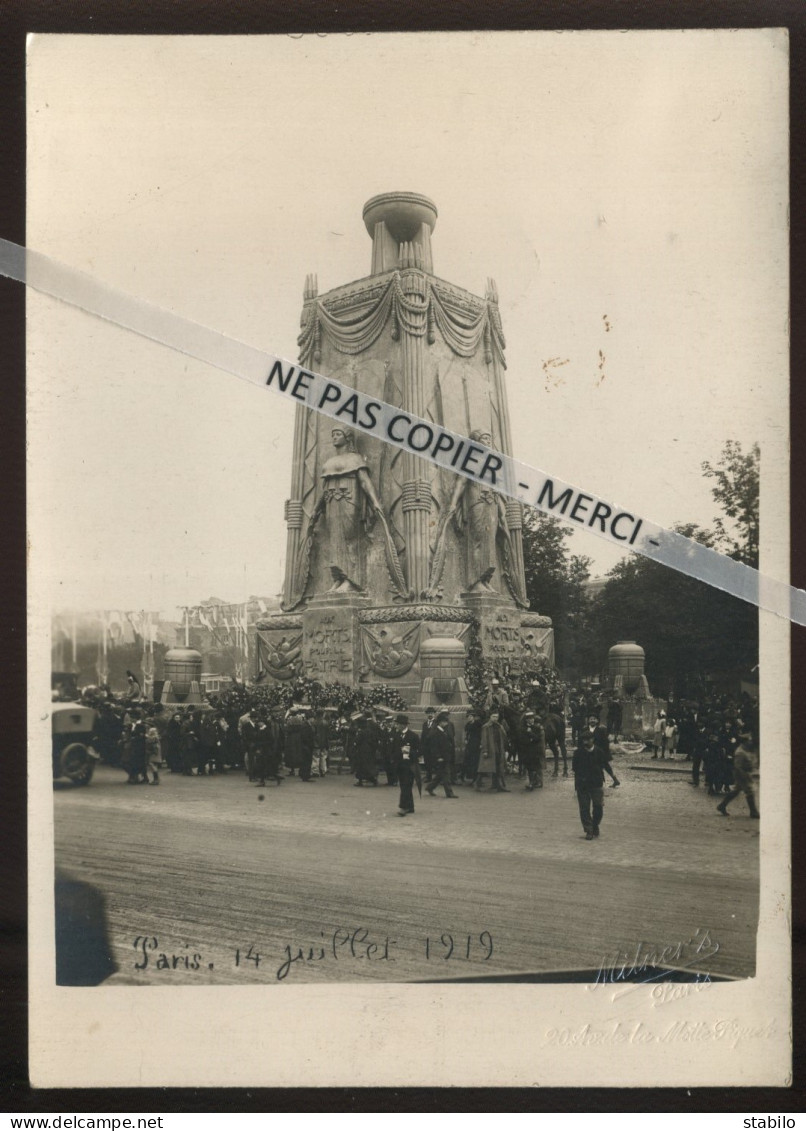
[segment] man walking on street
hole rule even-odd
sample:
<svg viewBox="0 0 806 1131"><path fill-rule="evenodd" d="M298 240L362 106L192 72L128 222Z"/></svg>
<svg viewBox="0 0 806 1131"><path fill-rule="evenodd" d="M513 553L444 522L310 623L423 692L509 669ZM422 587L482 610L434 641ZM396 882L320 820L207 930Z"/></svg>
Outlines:
<svg viewBox="0 0 806 1131"><path fill-rule="evenodd" d="M414 813L413 786L415 780L421 790L421 781L419 765L419 737L408 727L408 717L404 714L397 714L394 727L389 737L388 755L390 763L394 768L394 773L400 787L399 808L398 816L403 817Z"/></svg>
<svg viewBox="0 0 806 1131"><path fill-rule="evenodd" d="M435 708L429 706L425 708L425 717L420 738L420 751L424 762L426 781L430 782L433 775L433 767L432 744L436 729Z"/></svg>
<svg viewBox="0 0 806 1131"><path fill-rule="evenodd" d="M458 795L453 792L451 785L451 767L453 759L454 741L448 730L450 719L449 713L443 710L438 713L436 719L436 727L431 738L431 744L433 763L433 778L426 790L432 797L439 784L443 786L447 799L456 799Z"/></svg>
<svg viewBox="0 0 806 1131"><path fill-rule="evenodd" d="M614 774L610 760L611 759L609 739L607 728L599 724L599 719L597 715L590 713L587 728L583 733L583 737L588 734L592 737L595 747L600 751L604 758L603 767L612 780L612 787L617 788L621 784Z"/></svg>
<svg viewBox="0 0 806 1131"><path fill-rule="evenodd" d="M756 806L752 775L755 767L756 748L753 735L749 732L745 732L740 735L740 743L733 752L733 780L734 788L728 793L717 807L717 811L725 817L729 816L727 809L728 804L744 792L752 820L759 819L760 815Z"/></svg>
<svg viewBox="0 0 806 1131"><path fill-rule="evenodd" d="M572 765L580 817L587 841L599 836L599 828L603 814L603 792L605 756L595 744L591 732L585 732L582 737L582 743L573 756Z"/></svg>

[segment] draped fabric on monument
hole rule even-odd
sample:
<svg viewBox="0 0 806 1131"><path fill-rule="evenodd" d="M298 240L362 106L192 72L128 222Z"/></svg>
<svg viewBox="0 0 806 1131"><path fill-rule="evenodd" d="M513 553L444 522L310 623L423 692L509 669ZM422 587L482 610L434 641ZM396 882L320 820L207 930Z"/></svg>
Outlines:
<svg viewBox="0 0 806 1131"><path fill-rule="evenodd" d="M367 310L341 316L328 310L327 300L317 299L307 303L303 315L302 328L298 339L300 363L313 367L317 360L316 353L320 351L321 339L323 332L339 352L350 355L360 354L374 344L391 318L398 336L400 327L414 336L426 336L433 345L436 329L453 352L462 357L471 357L483 342L487 352L495 348L501 365L505 367L504 352L505 344L499 314L490 300L477 302L477 311L464 310L456 304L451 287L436 279L424 277L424 295L411 301L403 291L400 271L391 274L380 295Z"/></svg>
<svg viewBox="0 0 806 1131"><path fill-rule="evenodd" d="M399 267L318 296L312 275L307 282L298 343L300 364L323 371L350 386L457 432L485 431L502 451L511 449L503 380L505 343L494 282L490 279L483 299L422 271L417 254L402 246ZM382 561L391 585L368 595L385 600L440 598L450 588L454 595L473 584L495 558L497 562L495 584L521 607L527 607L520 544L520 506L511 502L500 516L490 514L490 540L499 544L489 561L468 563L460 579L443 565L458 548L455 534L469 510L467 498L448 515L456 476L372 439L359 438L370 478L377 490L386 524L373 531L364 525L361 562ZM299 407L294 459L299 468L285 517L298 531L293 540L283 607L290 610L322 587L330 563L323 542L321 486L331 427L311 410ZM421 510L426 517L422 524L418 562L410 544L414 519L405 517L406 511ZM371 565L355 578L357 592L365 589L362 578L375 576ZM346 416L345 428L355 423ZM405 575L407 587L397 583Z"/></svg>

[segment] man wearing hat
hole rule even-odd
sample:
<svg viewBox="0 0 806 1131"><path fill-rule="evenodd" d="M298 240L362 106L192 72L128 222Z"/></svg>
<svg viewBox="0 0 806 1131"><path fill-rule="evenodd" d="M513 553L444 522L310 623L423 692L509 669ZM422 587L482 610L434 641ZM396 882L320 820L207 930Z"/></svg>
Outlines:
<svg viewBox="0 0 806 1131"><path fill-rule="evenodd" d="M383 769L386 776L386 786L394 787L398 785L396 763L393 753L391 740L393 736L393 729L396 716L389 708L377 708L375 714L375 720L379 728L377 760Z"/></svg>
<svg viewBox="0 0 806 1131"><path fill-rule="evenodd" d="M286 721L285 746L285 756L287 764L298 769L300 780L307 783L312 781L312 764L314 748L314 733L311 725L306 718L304 709L294 705L289 711Z"/></svg>
<svg viewBox="0 0 806 1131"><path fill-rule="evenodd" d="M748 731L743 731L740 735L740 743L736 748L733 755L733 781L734 787L723 799L717 807L717 811L725 817L729 816L726 806L743 792L746 798L751 819L759 819L760 815L756 806L752 775L755 765L756 747L753 734Z"/></svg>
<svg viewBox="0 0 806 1131"><path fill-rule="evenodd" d="M377 787L377 764L380 734L380 728L374 719L371 711L367 711L362 714L362 721L358 723L358 728L355 734L352 746L352 762L354 774L357 780L354 784L358 787L363 786L367 782Z"/></svg>
<svg viewBox="0 0 806 1131"><path fill-rule="evenodd" d="M436 725L431 740L432 744L433 778L426 790L433 797L437 787L442 784L447 799L456 799L458 795L454 793L451 787L451 765L453 760L454 748L453 738L449 732L450 716L448 710L440 710L436 716Z"/></svg>
<svg viewBox="0 0 806 1131"><path fill-rule="evenodd" d="M506 762L507 735L499 720L499 713L497 709L493 709L487 722L481 729L479 769L475 784L475 789L482 790L487 773L491 775L490 791L501 792L509 792L504 783L504 770Z"/></svg>
<svg viewBox="0 0 806 1131"><path fill-rule="evenodd" d="M603 798L604 770L606 758L599 747L595 745L592 733L587 730L582 735L581 744L574 754L572 762L574 781L580 816L586 839L591 840L599 836L599 828L603 814Z"/></svg>
<svg viewBox="0 0 806 1131"><path fill-rule="evenodd" d="M599 723L599 715L593 712L589 714L587 727L583 732L583 738L587 735L591 736L596 747L603 756L603 767L612 780L612 788L618 787L620 783L612 770L609 738L607 728Z"/></svg>
<svg viewBox="0 0 806 1131"><path fill-rule="evenodd" d="M390 763L394 768L395 776L400 785L399 816L403 817L414 813L413 784L415 780L421 793L421 781L419 765L419 739L416 733L410 729L408 717L404 714L398 714L395 719L394 726L389 738L389 746L388 755Z"/></svg>
<svg viewBox="0 0 806 1131"><path fill-rule="evenodd" d="M462 780L467 784L474 782L478 773L481 734L483 719L483 712L473 708L469 713L464 732L464 755L462 769Z"/></svg>
<svg viewBox="0 0 806 1131"><path fill-rule="evenodd" d="M524 715L518 739L520 760L521 765L528 777L528 782L525 787L526 791L543 788L543 782L545 763L545 733L543 727L537 719L535 712L531 710L527 710Z"/></svg>
<svg viewBox="0 0 806 1131"><path fill-rule="evenodd" d="M434 706L425 707L425 717L420 738L420 751L424 762L426 782L430 782L433 776L433 766L432 743L436 729L436 714Z"/></svg>
<svg viewBox="0 0 806 1131"><path fill-rule="evenodd" d="M501 685L500 681L497 677L493 677L489 690L485 699L485 706L488 711L509 705L509 697L506 691Z"/></svg>

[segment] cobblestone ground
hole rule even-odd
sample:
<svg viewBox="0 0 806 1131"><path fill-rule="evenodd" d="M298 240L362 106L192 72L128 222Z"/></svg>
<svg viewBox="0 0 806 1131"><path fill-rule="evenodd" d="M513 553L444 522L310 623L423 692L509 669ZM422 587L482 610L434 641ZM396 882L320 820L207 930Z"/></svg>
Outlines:
<svg viewBox="0 0 806 1131"><path fill-rule="evenodd" d="M715 813L715 800L689 784L686 762L651 763L649 755L616 753L613 766L623 785L606 789L602 837L589 843L582 834L571 778L547 776L544 790L527 793L517 776L509 777L510 794L482 794L458 786L459 800L422 796L412 817L397 816L397 789L385 786L356 788L347 773L304 784L295 777L259 790L237 771L198 780L164 772L160 787L126 786L123 772L101 766L89 788L55 790L56 862L67 874L94 883L106 896L110 938L121 971L114 980L144 984L396 980L466 977L593 968L625 956L676 947L696 970L741 977L753 974L758 900L758 821L750 821L743 798L733 803L729 820ZM695 959L690 941L708 931L711 945ZM171 969L157 968L158 954L166 954Z"/></svg>

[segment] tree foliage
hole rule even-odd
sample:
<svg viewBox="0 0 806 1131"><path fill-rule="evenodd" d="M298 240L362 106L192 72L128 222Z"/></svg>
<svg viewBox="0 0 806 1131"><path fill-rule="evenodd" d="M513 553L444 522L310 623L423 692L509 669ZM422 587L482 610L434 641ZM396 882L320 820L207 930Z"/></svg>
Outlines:
<svg viewBox="0 0 806 1131"><path fill-rule="evenodd" d="M759 504L760 448L755 443L746 454L739 442L728 440L725 445L719 461L715 466L705 460L701 465L705 476L716 481L711 493L724 513L715 519L715 548L728 555L758 569L759 553Z"/></svg>
<svg viewBox="0 0 806 1131"><path fill-rule="evenodd" d="M620 562L609 572L607 584L592 605L589 618L592 645L599 658L598 667L603 667L609 647L620 639L634 639L646 650L646 676L655 695L695 695L703 690L705 679L713 674L752 668L758 661L758 613L754 606L651 560L635 556ZM721 509L710 530L692 524L675 526L676 531L753 566L758 564L758 510L759 450L756 444L745 454L737 441L727 441L717 464L702 463L704 474L716 481L711 493Z"/></svg>
<svg viewBox="0 0 806 1131"><path fill-rule="evenodd" d="M539 613L551 617L554 626L556 663L561 670L584 668L589 661L586 635L584 629L589 602L584 584L590 577L590 558L572 553L568 544L574 531L556 517L529 510L524 513L523 544L526 590L532 608Z"/></svg>

